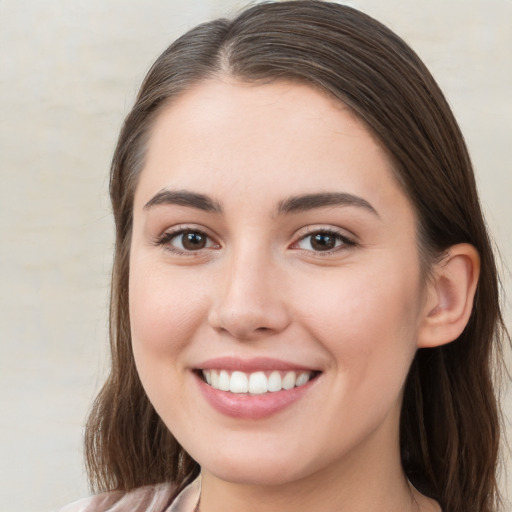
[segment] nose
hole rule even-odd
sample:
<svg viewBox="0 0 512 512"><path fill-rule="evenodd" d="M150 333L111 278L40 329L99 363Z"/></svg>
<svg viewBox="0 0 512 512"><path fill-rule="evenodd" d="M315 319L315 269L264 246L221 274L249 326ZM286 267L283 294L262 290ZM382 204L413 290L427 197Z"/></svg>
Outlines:
<svg viewBox="0 0 512 512"><path fill-rule="evenodd" d="M283 284L283 276L277 265L272 263L271 258L266 258L252 251L248 251L244 254L235 255L226 262L220 280L215 286L217 290L209 314L209 323L218 332L228 333L238 340L253 340L273 335L286 329L290 322L290 317L286 301L286 295Z"/></svg>

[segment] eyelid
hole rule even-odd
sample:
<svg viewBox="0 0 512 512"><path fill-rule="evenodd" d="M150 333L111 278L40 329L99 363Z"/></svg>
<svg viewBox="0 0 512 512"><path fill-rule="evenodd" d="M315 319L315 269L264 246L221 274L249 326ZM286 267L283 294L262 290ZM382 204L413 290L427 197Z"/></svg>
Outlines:
<svg viewBox="0 0 512 512"><path fill-rule="evenodd" d="M331 255L347 249L347 248L358 245L355 235L347 234L347 230L331 225L308 225L298 230L293 237L293 241L289 246L290 249L299 250L314 256L322 257ZM203 255L205 251L221 248L221 244L217 241L217 237L211 233L209 229L203 226L195 224L179 224L168 228L154 238L153 243L174 254L187 256L191 257ZM212 244L206 247L195 250L184 250L174 246L170 242L176 237L186 232L196 232L206 237ZM299 243L308 237L319 233L332 235L343 243L331 249L323 251L310 249L305 249L297 246Z"/></svg>
<svg viewBox="0 0 512 512"><path fill-rule="evenodd" d="M328 256L354 246L358 245L355 235L347 234L346 230L330 225L309 225L297 231L294 237L294 241L290 246L291 249L304 251L306 253L321 257ZM320 233L332 235L342 241L342 244L330 250L322 251L318 251L303 249L297 246L300 242L308 237Z"/></svg>
<svg viewBox="0 0 512 512"><path fill-rule="evenodd" d="M191 257L203 255L205 250L219 249L221 245L217 241L215 236L211 234L210 230L202 226L194 224L180 224L167 229L160 234L156 236L153 242L155 246L160 246L171 253L179 255L192 256ZM181 234L186 232L193 232L203 235L213 243L213 247L211 246L195 250L183 250L173 246L170 242Z"/></svg>

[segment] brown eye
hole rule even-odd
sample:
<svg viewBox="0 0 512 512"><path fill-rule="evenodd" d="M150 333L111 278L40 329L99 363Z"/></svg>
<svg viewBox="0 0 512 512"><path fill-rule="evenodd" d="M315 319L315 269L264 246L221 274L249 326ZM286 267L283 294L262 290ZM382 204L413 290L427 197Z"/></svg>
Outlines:
<svg viewBox="0 0 512 512"><path fill-rule="evenodd" d="M207 236L199 232L187 231L181 234L181 244L184 250L193 251L202 249L206 247L207 243Z"/></svg>
<svg viewBox="0 0 512 512"><path fill-rule="evenodd" d="M212 239L202 231L190 229L184 229L177 231L164 233L157 241L157 245L163 246L170 251L180 254L200 251L204 249L216 248L218 247Z"/></svg>
<svg viewBox="0 0 512 512"><path fill-rule="evenodd" d="M326 230L327 231L320 230L308 234L300 239L295 245L296 248L313 252L325 252L336 251L345 247L354 245L354 242L337 232Z"/></svg>
<svg viewBox="0 0 512 512"><path fill-rule="evenodd" d="M325 233L318 233L311 236L310 239L310 243L313 250L320 251L324 251L336 248L337 238L331 234Z"/></svg>

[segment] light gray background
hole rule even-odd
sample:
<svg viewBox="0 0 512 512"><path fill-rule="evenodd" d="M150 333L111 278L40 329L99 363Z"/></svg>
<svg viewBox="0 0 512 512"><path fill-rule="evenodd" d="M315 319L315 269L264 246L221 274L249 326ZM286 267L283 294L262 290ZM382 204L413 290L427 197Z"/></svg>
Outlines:
<svg viewBox="0 0 512 512"><path fill-rule="evenodd" d="M120 124L150 63L177 36L200 21L234 12L246 3L233 0L0 0L0 386L0 512L48 511L88 493L82 466L81 439L85 415L105 373L108 288L112 246L112 227L107 196L109 162ZM511 228L512 156L512 0L361 0L348 2L383 21L405 38L423 57L444 90L462 126L475 163L485 211L505 261L512 256ZM512 294L510 276L504 275L509 298ZM512 401L509 393L504 401L509 411ZM507 307L508 326L512 315Z"/></svg>

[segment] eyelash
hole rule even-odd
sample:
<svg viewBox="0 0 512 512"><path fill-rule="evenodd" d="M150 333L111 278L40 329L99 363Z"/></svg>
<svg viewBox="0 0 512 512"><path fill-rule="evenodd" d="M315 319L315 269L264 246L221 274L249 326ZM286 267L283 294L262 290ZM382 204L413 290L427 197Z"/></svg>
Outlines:
<svg viewBox="0 0 512 512"><path fill-rule="evenodd" d="M299 233L297 241L292 244L292 249L300 250L308 254L314 254L315 257L324 257L332 255L346 249L357 245L355 241L351 238L350 238L336 230L331 228L311 227L307 227ZM335 238L335 243L341 242L340 244L329 250L321 251L317 251L306 249L302 249L297 245L308 238L312 239L314 235L321 235Z"/></svg>
<svg viewBox="0 0 512 512"><path fill-rule="evenodd" d="M200 229L188 226L181 226L169 231L165 232L155 240L155 245L163 247L174 254L186 256L197 256L201 253L202 249L209 248L211 247L207 247L196 250L184 250L172 245L172 241L185 234L188 233L200 236L205 238L207 243L212 241L212 237L210 236L204 231ZM218 247L220 245L214 242L213 245Z"/></svg>
<svg viewBox="0 0 512 512"><path fill-rule="evenodd" d="M300 250L305 253L323 257L331 255L347 248L348 247L357 245L355 241L343 234L331 228L315 228L307 227L298 234L298 239L290 247L295 250ZM165 232L155 240L155 245L165 247L165 249L177 255L190 256L197 256L201 254L202 250L207 249L221 247L205 231L189 226L180 227L173 230ZM194 250L184 250L174 246L170 242L187 233L206 238L207 245L209 240L211 244L209 247L205 247ZM322 235L335 238L335 243L342 242L331 249L323 251L319 250L318 251L297 247L300 243L316 235Z"/></svg>

